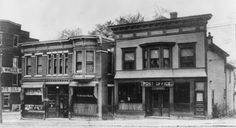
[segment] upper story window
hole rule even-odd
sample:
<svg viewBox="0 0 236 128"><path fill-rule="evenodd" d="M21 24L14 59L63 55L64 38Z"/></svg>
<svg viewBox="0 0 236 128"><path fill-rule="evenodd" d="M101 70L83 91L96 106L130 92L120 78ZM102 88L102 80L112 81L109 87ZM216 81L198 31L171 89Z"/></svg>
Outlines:
<svg viewBox="0 0 236 128"><path fill-rule="evenodd" d="M94 72L94 51L86 51L86 72L89 73Z"/></svg>
<svg viewBox="0 0 236 128"><path fill-rule="evenodd" d="M47 61L48 65L47 70L47 74L68 74L68 53L62 53L64 52L60 53L48 54L47 57L48 58Z"/></svg>
<svg viewBox="0 0 236 128"><path fill-rule="evenodd" d="M146 69L155 69L166 68L170 68L171 66L171 56L170 56L171 51L170 49L172 48L165 46L156 46L154 47L147 47L143 48L143 68Z"/></svg>
<svg viewBox="0 0 236 128"><path fill-rule="evenodd" d="M0 33L0 45L2 45L3 41L3 35L4 34Z"/></svg>
<svg viewBox="0 0 236 128"><path fill-rule="evenodd" d="M64 53L64 66L65 64L64 69L64 74L68 74L68 53Z"/></svg>
<svg viewBox="0 0 236 128"><path fill-rule="evenodd" d="M19 36L18 35L14 35L13 38L13 46L17 46L19 42Z"/></svg>
<svg viewBox="0 0 236 128"><path fill-rule="evenodd" d="M82 51L77 51L76 54L76 72L82 72L82 68L83 56Z"/></svg>
<svg viewBox="0 0 236 128"><path fill-rule="evenodd" d="M53 54L53 74L57 74L57 65L58 67L57 62L57 54Z"/></svg>
<svg viewBox="0 0 236 128"><path fill-rule="evenodd" d="M59 59L59 74L63 74L63 54L61 52L59 55L58 53Z"/></svg>
<svg viewBox="0 0 236 128"><path fill-rule="evenodd" d="M13 57L13 68L18 68L18 57Z"/></svg>
<svg viewBox="0 0 236 128"><path fill-rule="evenodd" d="M52 56L51 54L48 54L47 58L48 56L48 71L47 69L48 74L52 74L52 69L53 65Z"/></svg>
<svg viewBox="0 0 236 128"><path fill-rule="evenodd" d="M26 75L31 75L32 71L31 62L31 56L27 56L25 57L26 61Z"/></svg>
<svg viewBox="0 0 236 128"><path fill-rule="evenodd" d="M184 44L179 44L179 57L180 63L179 63L181 68L190 68L195 67L195 44L193 43L188 43Z"/></svg>
<svg viewBox="0 0 236 128"><path fill-rule="evenodd" d="M123 58L122 56L123 65L123 69L126 70L132 70L136 68L135 61L136 63L136 48L123 48L122 50L122 54Z"/></svg>
<svg viewBox="0 0 236 128"><path fill-rule="evenodd" d="M41 55L37 55L36 58L36 64L37 68L36 66L37 70L37 74L42 75L43 69L43 56Z"/></svg>

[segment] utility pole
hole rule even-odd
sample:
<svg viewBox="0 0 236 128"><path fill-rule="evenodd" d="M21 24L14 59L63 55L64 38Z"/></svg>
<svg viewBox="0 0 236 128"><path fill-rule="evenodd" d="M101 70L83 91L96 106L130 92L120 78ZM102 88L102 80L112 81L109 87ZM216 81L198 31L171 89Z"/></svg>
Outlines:
<svg viewBox="0 0 236 128"><path fill-rule="evenodd" d="M2 67L0 67L0 124L2 124L2 106L4 105L2 103L4 103L2 102ZM2 62L0 62L1 64ZM2 60L1 60L2 61Z"/></svg>

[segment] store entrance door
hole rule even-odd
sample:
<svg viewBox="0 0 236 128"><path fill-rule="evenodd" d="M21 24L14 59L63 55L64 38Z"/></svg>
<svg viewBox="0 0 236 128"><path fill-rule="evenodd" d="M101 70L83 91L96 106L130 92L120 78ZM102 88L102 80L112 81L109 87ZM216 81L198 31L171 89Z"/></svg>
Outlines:
<svg viewBox="0 0 236 128"><path fill-rule="evenodd" d="M68 86L64 85L56 86L58 85L49 85L51 86L47 86L47 95L48 101L46 106L47 108L47 117L50 118L57 118L59 117L64 118L68 117Z"/></svg>
<svg viewBox="0 0 236 128"><path fill-rule="evenodd" d="M169 88L161 88L163 89L157 88L153 88L152 91L152 111L153 116L169 116Z"/></svg>

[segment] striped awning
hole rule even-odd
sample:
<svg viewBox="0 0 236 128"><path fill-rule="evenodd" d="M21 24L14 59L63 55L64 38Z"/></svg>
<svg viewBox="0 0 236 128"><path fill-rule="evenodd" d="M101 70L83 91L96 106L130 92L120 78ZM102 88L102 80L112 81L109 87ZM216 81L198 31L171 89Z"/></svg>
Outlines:
<svg viewBox="0 0 236 128"><path fill-rule="evenodd" d="M43 86L43 82L25 82L22 84L22 88L42 88Z"/></svg>

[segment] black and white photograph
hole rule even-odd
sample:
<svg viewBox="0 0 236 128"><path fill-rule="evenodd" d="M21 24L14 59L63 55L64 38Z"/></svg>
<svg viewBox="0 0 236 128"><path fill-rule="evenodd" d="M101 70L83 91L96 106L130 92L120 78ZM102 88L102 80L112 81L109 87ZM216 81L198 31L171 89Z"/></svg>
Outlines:
<svg viewBox="0 0 236 128"><path fill-rule="evenodd" d="M191 127L198 128L213 127L236 127L236 0L231 0L0 0L0 128L7 128L143 128L173 128L178 127L182 128Z"/></svg>

